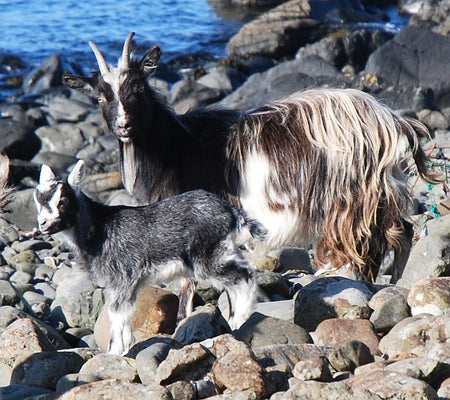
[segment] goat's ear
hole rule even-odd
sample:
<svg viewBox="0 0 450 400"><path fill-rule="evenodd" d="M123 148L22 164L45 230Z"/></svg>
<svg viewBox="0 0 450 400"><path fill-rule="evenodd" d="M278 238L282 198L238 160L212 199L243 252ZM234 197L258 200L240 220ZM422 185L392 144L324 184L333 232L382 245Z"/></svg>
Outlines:
<svg viewBox="0 0 450 400"><path fill-rule="evenodd" d="M149 76L156 72L162 52L162 51L158 45L154 45L143 57L140 62L140 67L145 76Z"/></svg>
<svg viewBox="0 0 450 400"><path fill-rule="evenodd" d="M66 71L63 76L62 81L63 85L70 88L83 93L93 96L95 96L95 88L97 79L94 77L85 77L72 75Z"/></svg>
<svg viewBox="0 0 450 400"><path fill-rule="evenodd" d="M80 160L79 160L73 169L70 173L67 179L68 184L75 190L79 190L81 187L81 183L84 177L85 173L85 165L84 161Z"/></svg>
<svg viewBox="0 0 450 400"><path fill-rule="evenodd" d="M51 168L47 165L43 164L41 168L40 176L39 180L39 184L42 184L52 182L56 182L56 177L54 173Z"/></svg>

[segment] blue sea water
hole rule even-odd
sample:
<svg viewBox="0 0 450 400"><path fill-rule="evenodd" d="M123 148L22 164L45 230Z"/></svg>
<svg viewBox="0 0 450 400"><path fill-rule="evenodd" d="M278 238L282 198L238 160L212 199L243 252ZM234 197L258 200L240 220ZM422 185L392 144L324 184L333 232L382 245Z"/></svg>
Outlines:
<svg viewBox="0 0 450 400"><path fill-rule="evenodd" d="M199 55L201 60L207 57L217 59L226 57L226 43L240 28L243 24L263 10L249 10L245 8L230 7L224 6L225 2L201 0L94 0L90 1L76 0L0 0L0 56L11 55L18 57L22 61L23 67L16 70L0 65L0 102L17 90L8 84L11 77L22 76L40 64L49 56L58 52L87 71L98 68L87 41L93 40L104 55L108 63L116 63L126 37L130 31L136 32L133 48L140 56L156 42L163 50L162 61L166 63L181 55ZM394 14L389 15L389 22L378 28L395 31L406 22L398 19L393 5ZM378 26L366 27L370 29Z"/></svg>
<svg viewBox="0 0 450 400"><path fill-rule="evenodd" d="M228 18L220 17L206 0L155 0L151 1L133 0L96 0L92 1L60 0L0 0L0 54L12 54L18 56L28 65L38 65L47 57L55 53L61 53L79 62L94 62L87 42L93 39L107 58L109 53L113 58L106 61L111 62L116 60L127 34L132 31L136 31L135 42L144 51L156 42L163 48L166 58L182 54L206 54L217 58L225 56L226 41L239 29L243 22L238 13Z"/></svg>

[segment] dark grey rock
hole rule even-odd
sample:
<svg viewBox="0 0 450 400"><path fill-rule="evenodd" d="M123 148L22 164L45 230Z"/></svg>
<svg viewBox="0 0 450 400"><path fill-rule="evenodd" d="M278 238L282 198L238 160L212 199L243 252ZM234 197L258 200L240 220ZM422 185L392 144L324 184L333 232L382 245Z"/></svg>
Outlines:
<svg viewBox="0 0 450 400"><path fill-rule="evenodd" d="M45 352L24 355L24 357L20 356L16 359L11 378L11 384L26 384L32 386L36 386L52 390L55 390L57 381L66 374L78 372L85 361L81 356L73 352Z"/></svg>
<svg viewBox="0 0 450 400"><path fill-rule="evenodd" d="M393 36L383 31L376 31L362 30L352 31L342 31L324 38L314 43L300 48L296 55L296 59L302 59L313 56L317 56L325 60L340 71L344 66L349 65L353 67L355 72L359 72L365 68L369 55ZM318 73L311 71L316 75Z"/></svg>
<svg viewBox="0 0 450 400"><path fill-rule="evenodd" d="M294 299L295 300L294 319L295 323L310 331L314 331L319 324L326 319L335 318L346 318L350 319L361 318L368 319L370 315L370 311L368 303L373 294L363 282L355 281L341 277L324 277L316 280L305 286L299 291Z"/></svg>
<svg viewBox="0 0 450 400"><path fill-rule="evenodd" d="M26 384L12 384L4 387L0 387L0 399L5 400L22 400L28 398L54 393L51 390Z"/></svg>
<svg viewBox="0 0 450 400"><path fill-rule="evenodd" d="M369 347L363 343L358 341L349 341L331 353L328 357L328 359L332 367L337 371L348 371L353 372L357 367L373 362L374 358Z"/></svg>
<svg viewBox="0 0 450 400"><path fill-rule="evenodd" d="M167 343L163 342L159 342L151 345L137 354L136 359L136 368L140 379L143 384L149 384L155 382L156 370L159 365L166 357L172 347Z"/></svg>
<svg viewBox="0 0 450 400"><path fill-rule="evenodd" d="M40 150L40 140L34 134L34 127L12 119L6 118L4 119L0 119L0 152L6 154L8 157L29 160Z"/></svg>
<svg viewBox="0 0 450 400"><path fill-rule="evenodd" d="M380 79L390 85L396 86L419 87L428 87L433 89L436 97L448 92L450 88L450 72L446 65L450 55L450 43L446 37L417 26L408 26L403 29L391 40L380 47L369 57L365 72Z"/></svg>
<svg viewBox="0 0 450 400"><path fill-rule="evenodd" d="M18 294L16 292L14 288L9 281L1 280L0 281L0 306L9 305L14 306L19 300Z"/></svg>
<svg viewBox="0 0 450 400"><path fill-rule="evenodd" d="M370 317L370 320L372 323L376 332L383 333L387 332L400 321L410 316L410 311L407 303L405 298L402 294L398 294L386 300L381 306L376 308Z"/></svg>
<svg viewBox="0 0 450 400"><path fill-rule="evenodd" d="M253 347L257 347L275 344L297 344L312 343L312 339L307 331L292 322L287 321L276 318L266 316L256 312L233 334L238 340L244 341Z"/></svg>

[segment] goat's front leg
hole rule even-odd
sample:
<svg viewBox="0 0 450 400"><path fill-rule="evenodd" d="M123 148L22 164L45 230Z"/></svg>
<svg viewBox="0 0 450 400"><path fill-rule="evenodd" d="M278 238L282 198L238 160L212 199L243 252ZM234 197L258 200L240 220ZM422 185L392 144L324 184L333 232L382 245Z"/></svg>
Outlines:
<svg viewBox="0 0 450 400"><path fill-rule="evenodd" d="M191 314L193 309L193 299L197 284L197 281L193 278L186 278L184 282L181 287L179 297L179 306L177 318L177 323Z"/></svg>
<svg viewBox="0 0 450 400"><path fill-rule="evenodd" d="M130 303L123 303L119 305L116 301L112 299L111 304L108 310L108 314L110 319L110 339L107 352L111 354L124 355L129 351L134 339L132 334L130 322L133 311L133 305Z"/></svg>

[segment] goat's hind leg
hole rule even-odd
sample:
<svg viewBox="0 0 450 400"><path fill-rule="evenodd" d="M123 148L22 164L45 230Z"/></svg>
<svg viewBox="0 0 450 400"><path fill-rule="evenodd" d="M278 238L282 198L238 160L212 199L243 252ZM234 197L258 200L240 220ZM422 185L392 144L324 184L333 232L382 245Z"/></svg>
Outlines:
<svg viewBox="0 0 450 400"><path fill-rule="evenodd" d="M111 354L123 355L127 353L133 342L133 338L130 321L134 308L132 302L125 302L119 303L117 298L112 297L108 312L110 323L110 338L107 352Z"/></svg>

